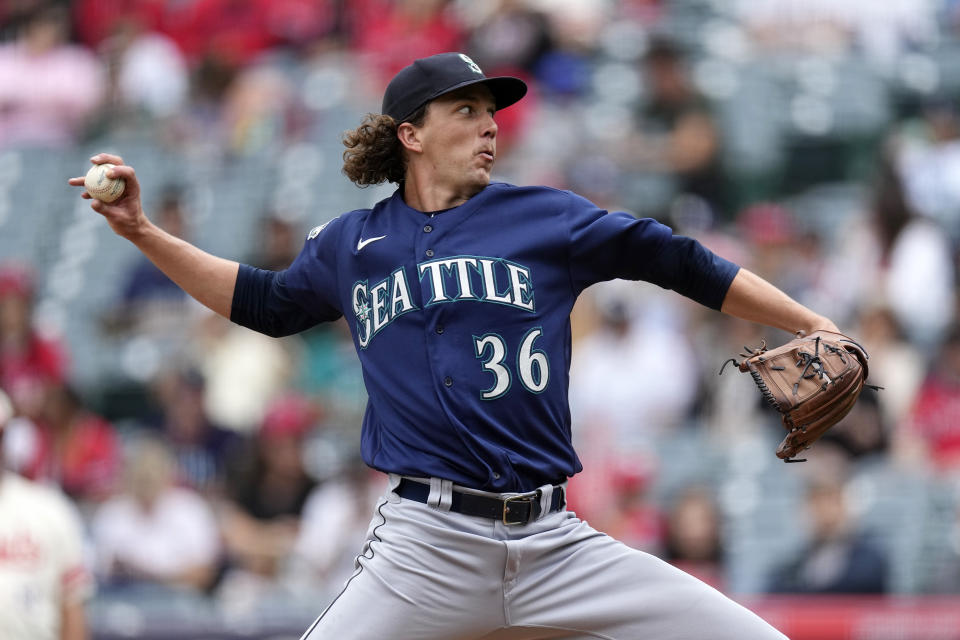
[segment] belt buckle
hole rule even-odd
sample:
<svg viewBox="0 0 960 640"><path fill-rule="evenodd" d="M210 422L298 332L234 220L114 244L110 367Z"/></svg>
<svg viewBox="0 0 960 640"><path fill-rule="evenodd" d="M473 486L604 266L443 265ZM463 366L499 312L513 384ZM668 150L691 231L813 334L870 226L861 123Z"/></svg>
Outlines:
<svg viewBox="0 0 960 640"><path fill-rule="evenodd" d="M503 524L510 526L515 525L523 525L528 523L531 519L529 513L526 520L515 520L517 521L508 520L509 503L516 502L530 504L532 514L532 505L535 500L539 501L541 493L539 489L534 492L508 497L503 499L503 505L502 520Z"/></svg>

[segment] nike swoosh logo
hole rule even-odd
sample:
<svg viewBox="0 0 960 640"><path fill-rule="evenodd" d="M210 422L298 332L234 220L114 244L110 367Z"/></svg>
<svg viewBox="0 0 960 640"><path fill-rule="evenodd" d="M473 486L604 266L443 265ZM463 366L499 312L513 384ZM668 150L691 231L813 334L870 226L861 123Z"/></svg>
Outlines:
<svg viewBox="0 0 960 640"><path fill-rule="evenodd" d="M361 250L367 245L378 240L386 238L385 234L384 236L375 237L364 240L362 239L358 240L357 249L358 253Z"/></svg>

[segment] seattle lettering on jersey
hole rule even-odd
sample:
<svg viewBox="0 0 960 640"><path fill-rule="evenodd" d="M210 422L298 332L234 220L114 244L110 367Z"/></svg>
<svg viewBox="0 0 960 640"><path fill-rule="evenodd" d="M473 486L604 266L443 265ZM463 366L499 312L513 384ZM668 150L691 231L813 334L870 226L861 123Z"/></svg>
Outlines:
<svg viewBox="0 0 960 640"><path fill-rule="evenodd" d="M468 300L506 305L531 312L535 310L530 268L504 259L473 256L457 256L421 262L417 266L417 274L424 289L425 306ZM352 305L357 318L357 332L360 348L366 348L373 337L398 317L408 312L419 309L413 301L411 291L404 268L400 267L383 280L369 286L368 281L359 281L354 284L351 294Z"/></svg>

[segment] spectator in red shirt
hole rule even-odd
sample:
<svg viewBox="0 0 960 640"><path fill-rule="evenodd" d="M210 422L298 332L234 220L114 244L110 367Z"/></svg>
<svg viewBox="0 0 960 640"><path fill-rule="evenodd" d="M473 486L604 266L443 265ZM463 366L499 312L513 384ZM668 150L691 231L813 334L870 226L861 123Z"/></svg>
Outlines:
<svg viewBox="0 0 960 640"><path fill-rule="evenodd" d="M180 8L184 3L171 3L166 0L74 0L71 4L71 15L73 26L79 40L88 47L96 49L108 38L126 26L134 24L141 28L149 30L159 30L164 23L164 15Z"/></svg>
<svg viewBox="0 0 960 640"><path fill-rule="evenodd" d="M106 499L115 489L122 464L120 443L111 424L85 407L77 392L68 385L58 385L51 389L41 412L37 454L26 475L55 481L65 493L79 503L95 503Z"/></svg>
<svg viewBox="0 0 960 640"><path fill-rule="evenodd" d="M33 300L33 286L30 272L24 267L16 265L0 266L0 386L8 391L18 414L34 419L38 417L48 389L64 381L66 370L66 353L60 343L52 338L40 335L35 329L32 322Z"/></svg>
<svg viewBox="0 0 960 640"><path fill-rule="evenodd" d="M952 330L939 352L927 377L921 385L911 411L907 419L905 432L902 439L908 441L923 454L923 458L932 462L937 469L944 472L960 472L960 325L956 325Z"/></svg>
<svg viewBox="0 0 960 640"><path fill-rule="evenodd" d="M354 48L366 57L373 68L381 74L384 83L406 65L406 61L438 53L461 50L464 35L461 27L447 9L447 0L368 0L353 7L350 18L352 37Z"/></svg>

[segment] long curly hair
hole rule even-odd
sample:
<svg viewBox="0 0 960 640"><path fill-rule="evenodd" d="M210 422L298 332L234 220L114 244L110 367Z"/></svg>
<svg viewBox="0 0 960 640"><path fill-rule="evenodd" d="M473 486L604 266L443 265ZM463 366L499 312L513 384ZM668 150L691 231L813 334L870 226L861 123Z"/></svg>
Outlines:
<svg viewBox="0 0 960 640"><path fill-rule="evenodd" d="M380 184L387 181L398 184L403 181L406 169L406 161L402 146L397 135L398 124L391 116L371 113L366 115L360 125L355 129L344 133L342 139L346 149L343 153L344 162L342 172L353 182L361 187ZM404 121L419 127L423 125L426 115L427 105L423 105Z"/></svg>

